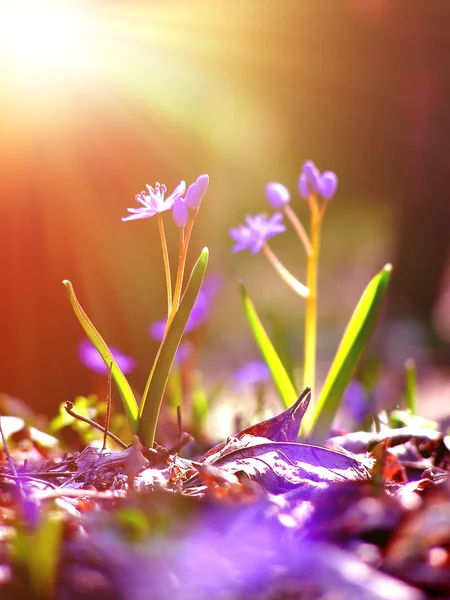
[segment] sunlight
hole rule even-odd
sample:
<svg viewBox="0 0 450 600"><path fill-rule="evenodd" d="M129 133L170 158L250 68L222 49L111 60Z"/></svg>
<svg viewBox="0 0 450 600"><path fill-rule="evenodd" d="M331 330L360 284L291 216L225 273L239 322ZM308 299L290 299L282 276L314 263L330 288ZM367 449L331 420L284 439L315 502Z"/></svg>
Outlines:
<svg viewBox="0 0 450 600"><path fill-rule="evenodd" d="M40 78L44 75L73 75L73 71L88 66L88 22L86 14L69 2L49 0L7 0L0 4L0 55L9 68L16 76L29 78L35 76Z"/></svg>

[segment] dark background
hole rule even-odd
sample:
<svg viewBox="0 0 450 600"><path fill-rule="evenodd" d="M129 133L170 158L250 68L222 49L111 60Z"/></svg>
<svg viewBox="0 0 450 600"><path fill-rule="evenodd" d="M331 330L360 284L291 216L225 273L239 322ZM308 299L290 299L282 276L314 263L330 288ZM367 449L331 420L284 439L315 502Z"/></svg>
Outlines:
<svg viewBox="0 0 450 600"><path fill-rule="evenodd" d="M0 59L0 389L43 411L54 412L59 403L96 387L92 374L77 362L76 345L83 333L67 301L62 279L71 279L80 300L107 342L140 359L131 383L142 390L156 347L147 335L148 323L164 316L165 302L161 252L154 220L124 223L120 221L145 183L165 182L171 190L182 178L190 182L202 173L209 173L211 183L196 226L191 258L206 244L211 248L211 269L225 278L208 339L212 355L236 363L254 350L240 307L235 281L242 276L264 315L278 311L283 328L297 329L301 341L302 307L280 287L260 257L232 255L228 229L242 221L245 215L265 210L264 187L268 180L282 181L294 192L303 161L311 157L322 170L331 169L339 175L339 190L328 211L325 227L321 280L323 298L319 320L325 332L344 325L366 281L389 259L395 268L385 324L409 317L424 323L430 345L448 334L448 319L433 320L433 309L445 290L445 268L448 252L450 174L450 4L445 0L314 0L264 0L128 2L77 3L90 23L82 43L89 51L85 71L62 64L45 71L32 63L26 76L6 46ZM302 275L305 261L293 255L289 236L277 242L280 255ZM177 235L167 218L172 253L177 254ZM305 206L295 199L297 212L306 219Z"/></svg>

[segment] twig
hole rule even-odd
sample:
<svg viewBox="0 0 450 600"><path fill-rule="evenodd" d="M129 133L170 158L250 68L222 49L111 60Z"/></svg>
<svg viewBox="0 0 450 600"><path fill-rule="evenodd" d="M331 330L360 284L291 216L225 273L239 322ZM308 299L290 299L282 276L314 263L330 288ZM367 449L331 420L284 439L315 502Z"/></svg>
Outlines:
<svg viewBox="0 0 450 600"><path fill-rule="evenodd" d="M126 449L129 447L123 441L114 434L96 422L73 411L73 402L67 401L65 405L65 409L67 413L75 418L84 422L106 434L123 448Z"/></svg>

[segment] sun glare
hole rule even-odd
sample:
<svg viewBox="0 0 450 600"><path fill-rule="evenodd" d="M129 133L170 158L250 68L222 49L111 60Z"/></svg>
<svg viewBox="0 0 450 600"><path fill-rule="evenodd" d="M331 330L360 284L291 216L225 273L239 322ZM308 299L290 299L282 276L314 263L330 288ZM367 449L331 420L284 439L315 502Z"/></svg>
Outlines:
<svg viewBox="0 0 450 600"><path fill-rule="evenodd" d="M41 77L46 74L61 74L84 68L88 63L88 21L85 14L72 3L62 0L5 0L0 5L0 51L4 62L15 75L29 78L34 76Z"/></svg>

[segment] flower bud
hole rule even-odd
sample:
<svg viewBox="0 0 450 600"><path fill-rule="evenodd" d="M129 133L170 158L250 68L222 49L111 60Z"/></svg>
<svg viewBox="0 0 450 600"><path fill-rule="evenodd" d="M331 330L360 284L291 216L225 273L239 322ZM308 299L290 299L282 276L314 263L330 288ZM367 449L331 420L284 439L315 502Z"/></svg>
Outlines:
<svg viewBox="0 0 450 600"><path fill-rule="evenodd" d="M271 182L266 185L266 195L270 204L273 208L277 210L281 209L284 205L290 202L290 194L287 188L281 183Z"/></svg>
<svg viewBox="0 0 450 600"><path fill-rule="evenodd" d="M173 208L173 217L175 224L179 227L184 227L187 225L189 218L189 211L184 199L178 196L175 201Z"/></svg>
<svg viewBox="0 0 450 600"><path fill-rule="evenodd" d="M310 192L310 188L309 188L307 176L302 172L299 177L298 184L298 188L299 194L304 200L308 200L309 196L311 195Z"/></svg>
<svg viewBox="0 0 450 600"><path fill-rule="evenodd" d="M317 193L319 190L320 172L312 160L309 160L304 163L302 171L305 175L311 191L313 193Z"/></svg>
<svg viewBox="0 0 450 600"><path fill-rule="evenodd" d="M320 177L319 184L319 191L324 200L330 200L334 195L336 191L338 183L338 179L335 173L330 171L324 171Z"/></svg>
<svg viewBox="0 0 450 600"><path fill-rule="evenodd" d="M196 181L189 187L186 193L185 200L187 206L193 210L197 209L200 205L201 201L207 190L209 183L209 176L205 174L198 177Z"/></svg>

